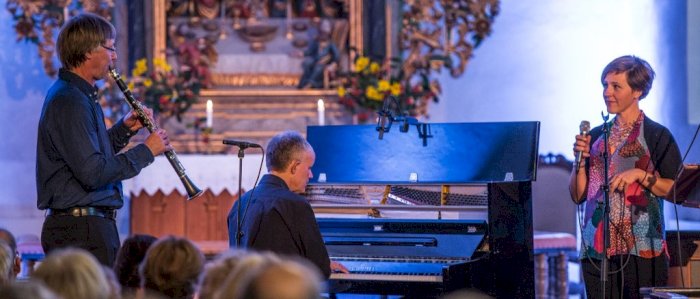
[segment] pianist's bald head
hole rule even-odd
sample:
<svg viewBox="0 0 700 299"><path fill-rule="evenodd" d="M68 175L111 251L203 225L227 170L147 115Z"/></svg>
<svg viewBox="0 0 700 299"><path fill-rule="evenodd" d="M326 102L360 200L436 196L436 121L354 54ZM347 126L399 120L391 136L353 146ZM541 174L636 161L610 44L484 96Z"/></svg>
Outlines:
<svg viewBox="0 0 700 299"><path fill-rule="evenodd" d="M274 136L268 143L266 151L266 164L268 171L274 171L283 172L293 161L302 159L303 154L307 151L313 151L312 147L300 133L295 131L285 131Z"/></svg>

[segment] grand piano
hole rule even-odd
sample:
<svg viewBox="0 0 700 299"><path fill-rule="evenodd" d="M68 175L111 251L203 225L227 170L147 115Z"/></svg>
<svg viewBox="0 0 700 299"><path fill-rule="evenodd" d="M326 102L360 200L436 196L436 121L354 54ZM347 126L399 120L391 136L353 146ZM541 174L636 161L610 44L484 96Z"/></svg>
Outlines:
<svg viewBox="0 0 700 299"><path fill-rule="evenodd" d="M437 297L459 289L475 289L498 298L534 298L534 272L531 181L535 179L538 150L539 122L509 122L498 123L416 124L399 131L383 132L381 140L374 126L312 126L307 128L307 138L316 151L316 162L312 169L314 176L307 189L306 195L316 212L320 229L331 259L340 262L350 269L350 274L333 273L329 282L329 293L352 293L392 295L420 298Z"/></svg>

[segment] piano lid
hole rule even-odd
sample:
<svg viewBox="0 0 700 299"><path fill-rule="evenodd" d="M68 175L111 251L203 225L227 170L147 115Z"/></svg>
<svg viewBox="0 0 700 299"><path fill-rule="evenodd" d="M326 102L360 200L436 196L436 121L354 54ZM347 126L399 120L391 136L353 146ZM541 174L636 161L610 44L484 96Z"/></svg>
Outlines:
<svg viewBox="0 0 700 299"><path fill-rule="evenodd" d="M470 259L483 241L486 233L486 222L482 220L440 220L406 219L352 219L316 218L330 256L361 257L400 257L423 258Z"/></svg>
<svg viewBox="0 0 700 299"><path fill-rule="evenodd" d="M314 176L310 184L462 184L513 181L530 181L535 179L539 134L539 122L504 122L502 123L436 123L414 126L410 126L408 132L400 132L398 127L386 132L380 141L375 125L325 126L307 126L307 139L316 152L316 160L312 169Z"/></svg>

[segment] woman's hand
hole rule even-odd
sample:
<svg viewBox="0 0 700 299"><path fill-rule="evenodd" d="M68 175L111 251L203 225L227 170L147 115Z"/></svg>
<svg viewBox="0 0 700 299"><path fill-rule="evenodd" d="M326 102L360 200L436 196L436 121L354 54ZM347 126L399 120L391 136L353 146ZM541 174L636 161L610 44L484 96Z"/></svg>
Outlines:
<svg viewBox="0 0 700 299"><path fill-rule="evenodd" d="M573 145L574 156L578 157L578 154L581 153L581 160L590 157L590 148L591 136L587 134L583 135L580 134L575 136L575 142ZM574 167L579 167L581 168L585 166L585 162L584 164L579 161L579 165L575 165Z"/></svg>
<svg viewBox="0 0 700 299"><path fill-rule="evenodd" d="M636 182L641 184L644 177L648 174L642 170L638 168L634 168L629 170L628 170L618 174L613 177L610 182L610 190L615 191L625 192L626 188Z"/></svg>

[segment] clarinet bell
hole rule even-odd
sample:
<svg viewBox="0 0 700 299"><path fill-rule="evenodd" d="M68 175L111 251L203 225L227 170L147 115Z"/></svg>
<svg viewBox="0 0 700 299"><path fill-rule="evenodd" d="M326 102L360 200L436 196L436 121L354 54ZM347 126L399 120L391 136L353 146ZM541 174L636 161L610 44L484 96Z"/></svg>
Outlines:
<svg viewBox="0 0 700 299"><path fill-rule="evenodd" d="M187 175L185 175L180 177L188 195L188 200L191 200L196 198L203 194L203 191L197 187Z"/></svg>

